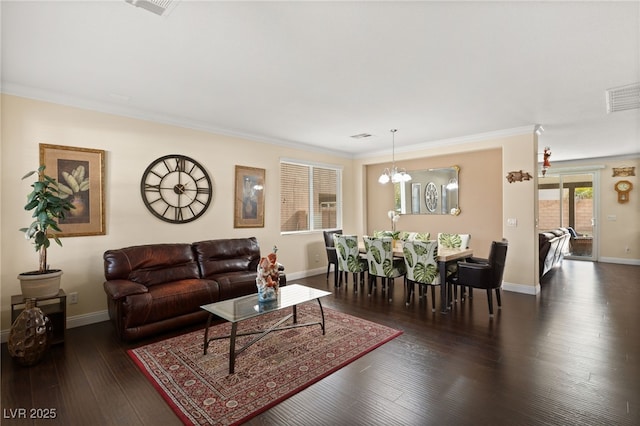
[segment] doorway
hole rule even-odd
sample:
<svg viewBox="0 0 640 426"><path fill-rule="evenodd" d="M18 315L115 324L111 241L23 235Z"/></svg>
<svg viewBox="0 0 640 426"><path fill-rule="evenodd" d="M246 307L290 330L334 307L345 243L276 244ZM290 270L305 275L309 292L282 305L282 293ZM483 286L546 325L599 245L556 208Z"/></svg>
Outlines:
<svg viewBox="0 0 640 426"><path fill-rule="evenodd" d="M568 258L593 261L597 259L596 222L596 188L595 184L596 172L576 172L549 174L539 178L538 187L539 230L543 232L560 227L569 228L572 234L570 242L570 253L564 257Z"/></svg>

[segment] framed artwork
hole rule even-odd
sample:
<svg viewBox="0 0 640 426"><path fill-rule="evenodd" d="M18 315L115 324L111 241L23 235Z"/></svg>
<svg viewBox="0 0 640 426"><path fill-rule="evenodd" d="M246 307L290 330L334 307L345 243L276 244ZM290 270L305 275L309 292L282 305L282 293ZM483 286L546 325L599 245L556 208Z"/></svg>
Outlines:
<svg viewBox="0 0 640 426"><path fill-rule="evenodd" d="M39 144L40 164L46 166L45 173L58 181L61 192L61 197L67 197L75 207L58 224L62 232L56 234L60 237L104 235L106 231L105 223L104 164L105 151L92 149L54 145Z"/></svg>
<svg viewBox="0 0 640 426"><path fill-rule="evenodd" d="M234 223L234 228L241 228L264 227L264 199L265 169L255 168L235 165L235 200Z"/></svg>

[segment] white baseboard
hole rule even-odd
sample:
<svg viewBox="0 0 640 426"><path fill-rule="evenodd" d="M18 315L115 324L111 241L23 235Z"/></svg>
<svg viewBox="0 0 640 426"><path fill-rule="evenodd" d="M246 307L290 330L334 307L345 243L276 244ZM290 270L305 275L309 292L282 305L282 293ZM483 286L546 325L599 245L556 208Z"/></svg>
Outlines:
<svg viewBox="0 0 640 426"><path fill-rule="evenodd" d="M607 257L600 257L598 260L599 262L608 263L624 264L631 265L640 266L640 259L615 258Z"/></svg>
<svg viewBox="0 0 640 426"><path fill-rule="evenodd" d="M67 319L67 329L69 329L92 324L109 320L108 313L109 311L105 310L96 312L69 317ZM0 334L0 342L5 343L7 342L9 334L9 330L2 330Z"/></svg>
<svg viewBox="0 0 640 426"><path fill-rule="evenodd" d="M512 283L507 282L503 281L502 288L503 290L513 292L532 295L536 295L540 293L540 285L539 283L534 286L522 284Z"/></svg>
<svg viewBox="0 0 640 426"><path fill-rule="evenodd" d="M108 311L104 309L104 311L93 312L93 313L79 315L67 318L67 329L88 325L109 320Z"/></svg>
<svg viewBox="0 0 640 426"><path fill-rule="evenodd" d="M67 317L67 329L88 325L109 320L108 310ZM528 285L504 282L502 286L503 290L508 291L526 294L535 295L540 292L540 285L537 283L535 287ZM291 273L287 273L287 282L292 283L294 280L327 273L325 267ZM0 333L0 342L4 343L8 340L9 330L2 330ZM640 260L636 263L629 264L640 264ZM613 263L623 263L621 262L610 262Z"/></svg>
<svg viewBox="0 0 640 426"><path fill-rule="evenodd" d="M304 278L321 274L326 274L326 267L321 267L323 268L318 268L302 271L291 273L286 273L287 283L292 282L292 280Z"/></svg>

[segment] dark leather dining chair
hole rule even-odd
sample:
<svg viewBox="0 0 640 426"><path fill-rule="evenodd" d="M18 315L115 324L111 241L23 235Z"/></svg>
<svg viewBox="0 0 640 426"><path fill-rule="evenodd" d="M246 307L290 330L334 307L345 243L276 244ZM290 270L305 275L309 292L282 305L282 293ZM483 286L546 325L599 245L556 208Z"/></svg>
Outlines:
<svg viewBox="0 0 640 426"><path fill-rule="evenodd" d="M506 240L492 242L490 253L485 263L479 260L470 262L458 262L458 267L457 276L451 277L451 285L458 286L468 287L470 296L473 288L484 289L487 293L490 317L493 317L493 302L492 291L495 290L498 307L501 308L501 296L500 292L506 259L508 244Z"/></svg>
<svg viewBox="0 0 640 426"><path fill-rule="evenodd" d="M326 277L328 281L331 265L333 265L334 273L334 285L338 286L339 278L338 262L333 236L335 234L342 234L342 229L337 229L335 230L323 231L323 233L328 262L327 267L327 272Z"/></svg>

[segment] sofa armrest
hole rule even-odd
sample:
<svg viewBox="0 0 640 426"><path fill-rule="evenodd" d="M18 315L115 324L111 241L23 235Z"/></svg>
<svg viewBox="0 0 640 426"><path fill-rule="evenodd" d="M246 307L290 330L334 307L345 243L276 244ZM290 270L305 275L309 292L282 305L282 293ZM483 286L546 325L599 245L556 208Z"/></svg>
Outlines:
<svg viewBox="0 0 640 426"><path fill-rule="evenodd" d="M148 293L148 288L141 284L128 280L111 280L104 282L104 289L110 299L114 300L118 300L125 297L130 295Z"/></svg>

